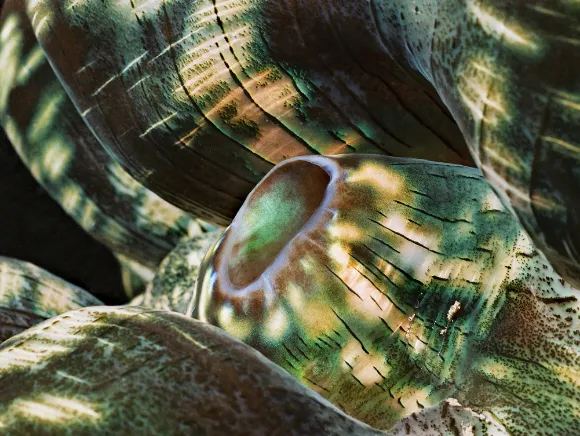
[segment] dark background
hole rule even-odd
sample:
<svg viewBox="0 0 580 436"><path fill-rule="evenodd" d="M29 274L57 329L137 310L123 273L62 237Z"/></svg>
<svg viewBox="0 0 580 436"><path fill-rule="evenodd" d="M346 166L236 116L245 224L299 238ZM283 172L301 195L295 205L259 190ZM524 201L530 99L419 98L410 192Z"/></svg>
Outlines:
<svg viewBox="0 0 580 436"><path fill-rule="evenodd" d="M114 297L124 294L119 291L122 285L117 261L107 249L84 232L37 183L23 164L5 136L4 132L0 127L0 255L30 262L56 275L89 291L108 304L123 303Z"/></svg>

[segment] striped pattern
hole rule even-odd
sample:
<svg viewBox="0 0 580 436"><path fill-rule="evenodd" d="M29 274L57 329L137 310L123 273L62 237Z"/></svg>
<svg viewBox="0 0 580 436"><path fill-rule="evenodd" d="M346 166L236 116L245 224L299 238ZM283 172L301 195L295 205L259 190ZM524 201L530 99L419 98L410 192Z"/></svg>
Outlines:
<svg viewBox="0 0 580 436"><path fill-rule="evenodd" d="M402 418L451 397L493 413L495 419L513 435L529 429L549 428L557 435L579 425L580 386L577 374L579 357L580 292L566 285L532 244L523 229L495 195L477 170L445 164L359 155L333 158L301 158L283 163L261 183L275 187L280 169L292 165L317 165L331 174L324 201L301 231L276 253L255 282L233 284L237 268L245 268L236 259L237 225L256 203L255 195L268 195L258 186L203 266L195 315L222 328L250 344L351 415L378 428L388 429ZM308 179L295 178L295 184L308 183Z"/></svg>
<svg viewBox="0 0 580 436"><path fill-rule="evenodd" d="M7 258L0 257L0 343L13 336L39 323L68 311L89 306L102 305L100 301L87 292L29 263Z"/></svg>
<svg viewBox="0 0 580 436"><path fill-rule="evenodd" d="M24 11L24 2L11 2L4 7L0 24L0 32L6 40L0 43L0 56L3 65L10 66L0 71L1 92L0 103L0 122L17 152L36 180L84 230L118 254L151 269L155 269L163 258L182 237L202 234L204 224L163 200L140 184L122 169L101 146L77 111L55 74L37 41ZM28 104L13 103L24 101Z"/></svg>
<svg viewBox="0 0 580 436"><path fill-rule="evenodd" d="M0 425L4 434L137 434L160 435L198 434L207 436L262 434L305 435L309 434L377 436L381 433L348 417L251 348L216 328L172 313L139 308L121 308L96 307L69 312L54 318L0 345Z"/></svg>
<svg viewBox="0 0 580 436"><path fill-rule="evenodd" d="M308 26L321 22L323 29L305 41L292 27L296 11L288 2L207 1L136 1L112 5L93 2L30 2L29 15L39 40L71 93L79 112L88 111L85 119L98 139L141 182L181 208L224 224L230 221L250 190L274 164L293 156L360 152L425 158L467 164L472 161L455 124L431 90L421 90L415 81L383 53L378 60L383 66L365 65L364 59L377 53L374 48L360 58L349 49L346 39L312 63L312 49L332 41L333 23L322 15L329 13L308 7ZM295 42L297 46L280 47ZM118 47L113 53L107 47Z"/></svg>

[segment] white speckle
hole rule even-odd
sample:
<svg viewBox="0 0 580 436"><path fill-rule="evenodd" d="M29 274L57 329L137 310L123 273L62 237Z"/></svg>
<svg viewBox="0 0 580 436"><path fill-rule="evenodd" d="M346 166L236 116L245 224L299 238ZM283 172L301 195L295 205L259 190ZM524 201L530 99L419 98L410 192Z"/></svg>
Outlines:
<svg viewBox="0 0 580 436"><path fill-rule="evenodd" d="M461 305L459 301L455 301L453 305L450 308L448 312L447 317L448 321L452 321L457 314L461 307Z"/></svg>

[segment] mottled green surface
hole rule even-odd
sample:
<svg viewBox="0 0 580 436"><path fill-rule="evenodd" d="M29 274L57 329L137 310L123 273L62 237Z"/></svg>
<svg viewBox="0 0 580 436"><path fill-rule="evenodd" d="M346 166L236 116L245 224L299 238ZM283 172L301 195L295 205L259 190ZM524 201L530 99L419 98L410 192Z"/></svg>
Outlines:
<svg viewBox="0 0 580 436"><path fill-rule="evenodd" d="M291 196L293 190L291 184L284 185L280 184L275 187L266 195L259 197L253 206L244 217L243 222L239 223L241 248L238 256L250 262L257 261L263 255L277 246L280 241L288 233L292 235L294 228L297 232L304 223L302 219L306 212L304 204L298 199ZM235 262L236 258L231 260Z"/></svg>
<svg viewBox="0 0 580 436"><path fill-rule="evenodd" d="M75 108L62 85L54 73L37 41L24 10L25 4L20 1L8 1L0 16L0 81L0 121L14 147L37 181L83 229L114 251L151 269L155 268L162 259L182 237L203 233L200 224L189 215L164 201L129 176L107 153L86 125L82 116Z"/></svg>
<svg viewBox="0 0 580 436"><path fill-rule="evenodd" d="M29 263L7 258L0 257L0 342L5 340L45 320L75 309L91 306L102 305L101 301L85 291Z"/></svg>
<svg viewBox="0 0 580 436"><path fill-rule="evenodd" d="M163 197L187 211L203 214L225 225L230 221L252 187L277 163L289 157L307 154L370 153L424 158L468 164L472 162L460 132L434 92L422 79L409 76L384 50L369 23L349 29L329 18L329 14L340 16L343 2L314 2L244 1L136 1L132 2L58 1L27 2L36 34L70 93L79 113L91 109L84 118L103 145L117 157L130 174ZM358 48L353 47L367 36L370 41Z"/></svg>
<svg viewBox="0 0 580 436"><path fill-rule="evenodd" d="M141 308L125 308L97 307L69 312L54 318L7 341L0 346L0 426L4 435L59 434L123 435L132 434L155 435L299 435L377 435L381 434L348 417L251 348L216 328L173 313Z"/></svg>
<svg viewBox="0 0 580 436"><path fill-rule="evenodd" d="M251 200L247 201L240 212L230 232L235 235L232 239L232 255L229 260L230 271L236 271L229 276L231 282L241 285L254 280L272 261L271 254L279 252L310 220L322 201L329 178L325 171L314 165L302 165L298 162L297 167L291 165L282 167L276 174L276 182L270 182L271 177L266 179L252 191ZM297 179L303 182L299 184L294 183Z"/></svg>
<svg viewBox="0 0 580 436"><path fill-rule="evenodd" d="M142 0L123 2L88 0L10 0L3 10L0 44L3 86L0 90L0 119L31 172L81 225L115 250L125 267L127 289L142 289L161 257L184 235L201 234L200 224L165 201L227 224L253 187L259 185L208 258L197 282L201 254L215 235L198 236L181 244L167 257L147 292L132 303L174 310L208 321L244 340L352 416L383 429L407 433L526 434L570 435L580 428L580 284L578 195L580 184L578 168L580 112L578 57L580 14L578 2L531 0L316 1L234 0L230 1ZM193 369L181 365L199 363L204 354L177 354L168 371L165 364L174 347L159 346L159 340L178 341L171 323L192 323L174 315L145 315L131 309L96 309L83 321L91 333L103 327L115 347L100 350L90 333L78 349L70 345L80 338L31 330L26 350L0 349L0 360L11 370L27 367L3 388L13 397L0 402L9 425L29 433L48 428L37 420L66 419L66 430L137 428L146 422L165 430L182 425L181 402L160 405L142 392L167 388L166 374L181 399ZM98 399L114 416L106 423L79 390L27 399L40 386L56 386L52 364L87 372L101 389L104 365L120 377L136 377L126 398L118 385ZM196 421L175 430L201 432L198 422L217 432L213 406L226 409L239 420L240 410L230 408L232 385L225 386L213 345L194 343L212 356L206 363L200 396L193 399ZM290 164L286 161L258 185L272 166L298 155L370 153L374 156L296 159L325 169L332 178L323 202L313 197L320 189L296 172L293 181L279 176ZM281 426L272 404L297 405L268 391L267 396L242 398L260 410L242 433L256 432L269 421ZM381 154L472 164L467 150L500 197L491 191L479 170L425 161L386 159ZM230 373L248 383L243 359L227 346L225 362L238 364ZM136 355L143 360L116 372ZM69 378L84 389L85 376ZM22 19L25 8L32 30Z"/></svg>
<svg viewBox="0 0 580 436"><path fill-rule="evenodd" d="M162 310L175 311L184 314L191 315L196 297L197 281L201 264L203 259L211 245L222 235L223 231L212 231L203 235L184 240L176 246L161 263L154 278L148 285L144 292L132 300L130 305L142 306Z"/></svg>
<svg viewBox="0 0 580 436"><path fill-rule="evenodd" d="M324 167L332 177L323 206L316 218L278 253L273 253L273 263L255 282L239 287L230 283L232 248L237 217L208 260L201 278L198 305L192 314L226 330L259 350L348 413L378 428L389 428L401 418L451 397L477 411L488 411L512 434L525 434L530 430L549 429L550 433L563 435L580 426L580 381L577 374L580 357L580 292L565 284L535 248L515 218L504 207L477 170L455 165L362 156L303 159Z"/></svg>
<svg viewBox="0 0 580 436"><path fill-rule="evenodd" d="M99 106L85 118L101 142L120 159L132 175L183 209L208 214L225 223L233 216L243 198L272 165L293 156L315 153L374 153L469 164L465 141L475 162L502 197L505 205L511 204L522 223L562 276L577 286L580 282L580 218L576 206L580 183L578 138L580 122L579 35L580 7L576 1L514 0L437 0L341 1L299 0L292 2L265 0L115 2L45 0L29 2L29 13L41 42L81 112ZM118 118L119 111L130 113L132 117Z"/></svg>

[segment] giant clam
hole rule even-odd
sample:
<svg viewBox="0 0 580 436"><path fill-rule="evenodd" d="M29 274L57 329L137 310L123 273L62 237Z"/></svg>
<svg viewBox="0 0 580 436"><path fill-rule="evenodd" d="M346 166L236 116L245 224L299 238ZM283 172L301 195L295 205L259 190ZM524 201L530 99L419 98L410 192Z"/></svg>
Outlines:
<svg viewBox="0 0 580 436"><path fill-rule="evenodd" d="M0 121L20 155L38 181L84 229L115 252L124 266L128 294L143 292L123 308L88 307L102 304L88 293L28 264L0 258L1 335L0 356L0 426L9 433L88 433L314 434L578 434L580 427L580 267L578 263L578 144L580 104L577 49L580 7L571 1L427 0L338 1L206 0L5 0L0 21Z"/></svg>
<svg viewBox="0 0 580 436"><path fill-rule="evenodd" d="M58 1L29 2L28 12L37 37L59 76L66 84L73 102L104 147L117 156L130 174L162 196L190 212L208 214L223 224L229 221L254 185L275 164L289 157L310 153L374 152L464 163L470 163L469 154L458 131L432 90L424 90L375 45L369 44L362 56L380 55L368 72L333 46L329 25L314 32L310 41L300 41L290 28L290 5L283 2L238 2L186 1L156 2L99 3L95 2L69 2L60 7ZM315 9L317 2L305 2L297 7L307 15L308 27L326 22ZM123 48L112 53L110 45ZM326 52L316 53L311 50L319 47ZM118 117L119 111L127 112L127 117ZM317 56L330 59L319 63Z"/></svg>
<svg viewBox="0 0 580 436"><path fill-rule="evenodd" d="M58 0L28 1L28 13L37 36L77 108L102 144L118 157L129 173L164 197L191 212L210 214L216 219L231 219L241 200L272 165L292 156L310 153L372 152L469 164L464 144L440 105L436 93L455 119L475 160L506 202L510 202L526 229L564 277L574 282L579 274L576 229L579 222L573 199L580 186L575 170L579 146L573 142L579 127L577 53L578 4L569 2L473 0L312 1L150 1L117 3L69 0L60 8ZM131 116L117 117L122 110Z"/></svg>
<svg viewBox="0 0 580 436"><path fill-rule="evenodd" d="M253 431L257 434L318 434L339 435L346 434L377 435L381 433L346 416L254 350L213 327L169 312L152 311L141 308L120 308L95 307L70 312L47 321L3 343L0 347L0 368L3 382L0 388L0 413L2 424L16 434L64 433L89 434L96 432L107 434L221 434L244 435ZM29 361L35 361L33 368L18 358L26 353ZM114 368L108 365L108 360L116 361ZM264 414L265 408L273 412Z"/></svg>
<svg viewBox="0 0 580 436"><path fill-rule="evenodd" d="M163 200L130 177L102 148L74 107L63 86L55 75L36 39L23 9L24 2L8 2L2 11L3 31L6 40L0 48L0 56L10 67L0 71L2 87L0 99L0 119L13 145L36 179L85 230L116 253L129 270L135 270L142 275L150 276L161 260L181 238L202 233L204 224ZM28 105L19 105L18 101L27 101Z"/></svg>
<svg viewBox="0 0 580 436"><path fill-rule="evenodd" d="M400 418L451 397L478 410L490 410L500 417L509 433L544 426L564 435L566 429L579 427L580 387L578 376L579 292L564 283L534 246L510 212L506 210L476 169L422 161L358 155L332 158L295 158L278 165L253 191L227 231L208 255L191 315L217 325L251 345L350 414L378 428L388 429Z"/></svg>

